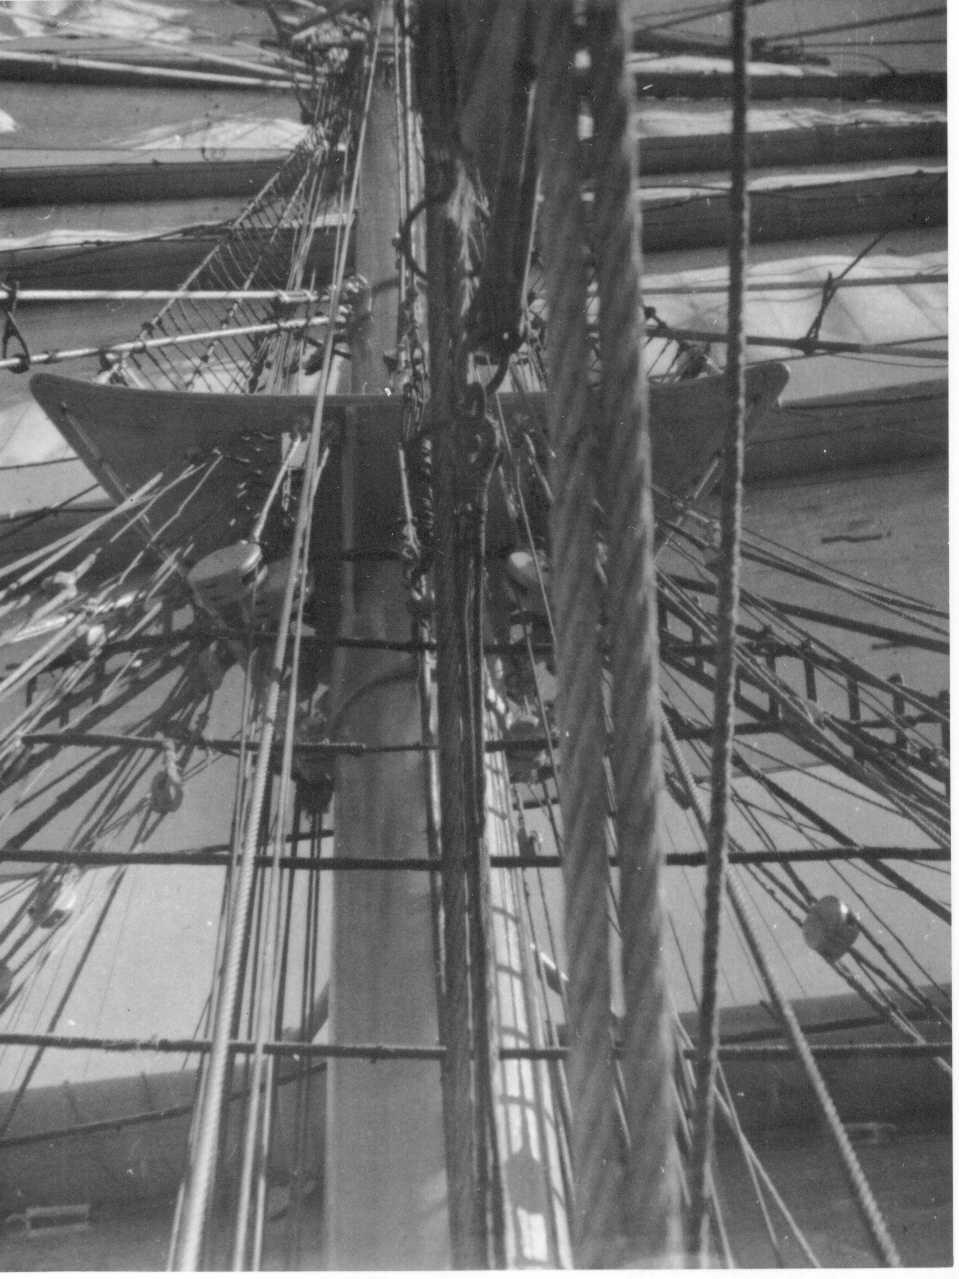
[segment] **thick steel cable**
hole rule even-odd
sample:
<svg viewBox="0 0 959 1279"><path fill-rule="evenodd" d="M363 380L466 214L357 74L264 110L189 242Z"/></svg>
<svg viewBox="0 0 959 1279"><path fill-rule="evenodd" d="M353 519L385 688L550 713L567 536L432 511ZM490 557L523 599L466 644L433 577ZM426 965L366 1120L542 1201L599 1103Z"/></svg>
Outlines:
<svg viewBox="0 0 959 1279"><path fill-rule="evenodd" d="M623 1190L627 1264L638 1265L679 1257L681 1233L672 1032L663 965L663 910L657 825L661 782L655 565L649 416L642 357L643 335L635 146L626 65L627 29L621 0L591 0L587 10L594 129L592 151L595 167L593 242L599 300L601 448L609 524L607 565L613 732L611 758L616 804L616 831L620 860L620 911L624 997L624 1076L629 1153Z"/></svg>
<svg viewBox="0 0 959 1279"><path fill-rule="evenodd" d="M748 94L747 0L733 0L731 41L733 61L732 146L728 331L730 335L726 372L728 412L724 441L721 507L721 537L717 608L717 640L713 744L711 768L712 804L708 831L702 969L702 988L697 1045L695 1113L689 1175L690 1191L689 1246L702 1265L707 1264L708 1230L706 1179L712 1154L716 1075L718 1060L718 987L721 914L727 875L729 818L735 714L736 630L738 617L745 415L745 279L749 232L747 112Z"/></svg>
<svg viewBox="0 0 959 1279"><path fill-rule="evenodd" d="M272 744L279 700L280 682L296 595L297 576L291 569L286 582L271 668L272 676L267 694L261 738L234 898L233 925L226 951L196 1147L187 1176L189 1180L174 1267L185 1271L198 1269L222 1118L222 1105L230 1048L231 1028L239 991L241 962L244 943L243 924L252 892L263 805L272 765ZM304 545L318 481L329 454L328 445L321 449L326 391L333 347L333 333L328 331L324 363L304 469L304 477L293 537L291 564L297 564ZM350 199L350 221L356 204L359 168L377 62L383 8L381 4L369 62L368 77ZM340 242L330 304L335 312L346 271L346 237Z"/></svg>
<svg viewBox="0 0 959 1279"><path fill-rule="evenodd" d="M566 930L569 967L569 1078L574 1198L571 1228L575 1265L584 1268L607 1267L621 1260L620 1159L616 1141L613 1064L610 1035L609 929L606 911L605 787L601 657L599 649L600 615L593 520L595 438L589 428L587 398L588 370L586 240L577 131L580 92L573 72L575 53L572 0L540 0L538 40L537 134L543 195L542 220L548 314L548 425L554 455L551 481L555 497L550 516L553 604L556 624L557 708L562 750L561 802L565 850Z"/></svg>

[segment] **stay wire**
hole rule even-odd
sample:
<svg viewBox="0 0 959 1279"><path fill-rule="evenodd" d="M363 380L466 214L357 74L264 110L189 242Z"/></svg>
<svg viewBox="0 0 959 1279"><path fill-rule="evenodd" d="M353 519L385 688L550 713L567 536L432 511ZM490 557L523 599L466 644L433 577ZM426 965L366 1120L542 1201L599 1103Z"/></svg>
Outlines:
<svg viewBox="0 0 959 1279"><path fill-rule="evenodd" d="M718 610L713 749L711 769L712 803L708 829L701 995L696 1070L696 1102L690 1170L689 1246L701 1266L706 1265L708 1245L706 1178L712 1156L716 1074L718 1066L719 1021L717 988L721 914L727 874L729 815L735 721L736 632L738 616L743 485L745 402L745 284L750 225L748 179L748 112L749 92L746 0L732 0L732 163L730 192L729 343L726 373L728 405L723 457L720 567L717 595Z"/></svg>
<svg viewBox="0 0 959 1279"><path fill-rule="evenodd" d="M217 1004L217 1011L196 1147L191 1153L188 1190L175 1253L175 1269L197 1270L200 1258L219 1135L231 1029L239 983L243 940L242 928L253 887L253 874L261 815L271 763L271 749L279 696L279 673L283 668L295 595L296 579L291 571L285 587L264 716L264 723L234 896L234 913ZM293 540L293 563L300 555L317 482L329 453L328 445L322 446L326 392L333 347L331 332L326 343L323 369L304 470L304 477ZM384 7L381 3L369 58L367 87L357 149L362 154L378 55ZM335 311L345 276L345 249L342 244L331 293L331 306ZM355 163L348 216L350 221L355 211L360 167Z"/></svg>

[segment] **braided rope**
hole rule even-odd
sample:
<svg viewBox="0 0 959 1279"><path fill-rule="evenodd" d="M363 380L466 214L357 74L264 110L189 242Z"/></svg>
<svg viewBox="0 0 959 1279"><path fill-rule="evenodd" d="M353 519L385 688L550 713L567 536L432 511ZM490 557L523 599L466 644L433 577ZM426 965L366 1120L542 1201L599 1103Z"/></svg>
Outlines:
<svg viewBox="0 0 959 1279"><path fill-rule="evenodd" d="M624 1191L624 1231L628 1240L628 1265L677 1256L680 1250L680 1215L672 1036L663 965L663 910L657 825L661 779L653 512L649 420L642 360L643 326L639 281L640 252L636 202L636 165L626 67L626 29L620 0L591 0L587 13L593 108L593 149L596 175L593 238L600 306L601 426L609 521L608 571L613 723L612 766L616 800L616 831L621 862L620 905L625 1012L623 1062L630 1147Z"/></svg>
<svg viewBox="0 0 959 1279"><path fill-rule="evenodd" d="M609 933L605 899L606 871L601 663L597 639L600 621L592 508L594 440L588 427L585 232L580 184L577 131L578 91L572 68L574 63L573 6L570 0L541 0L539 9L537 127L543 197L542 221L548 307L548 418L553 451L551 524L554 616L556 623L557 707L562 746L561 806L565 845L566 935L570 974L569 999L570 1042L568 1068L572 1113L571 1141L574 1187L572 1234L575 1265L598 1268L616 1263L621 1229L618 1192L621 1173L615 1142L613 1069L610 1034Z"/></svg>
<svg viewBox="0 0 959 1279"><path fill-rule="evenodd" d="M745 279L749 232L747 121L748 91L746 0L733 0L731 37L733 58L732 158L730 199L729 340L726 373L728 413L724 442L721 506L721 541L717 609L718 615L713 747L711 768L712 804L708 831L702 969L702 986L697 1047L695 1111L690 1169L689 1249L705 1264L708 1236L706 1179L712 1150L719 1031L718 984L721 911L727 878L729 799L732 782L732 759L735 717L736 628L738 619L745 413Z"/></svg>

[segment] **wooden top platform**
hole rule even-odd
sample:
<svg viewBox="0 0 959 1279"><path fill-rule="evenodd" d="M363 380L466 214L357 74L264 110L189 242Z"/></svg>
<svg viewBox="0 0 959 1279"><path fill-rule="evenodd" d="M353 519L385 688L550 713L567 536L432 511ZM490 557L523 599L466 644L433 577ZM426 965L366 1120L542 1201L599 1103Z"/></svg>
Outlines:
<svg viewBox="0 0 959 1279"><path fill-rule="evenodd" d="M281 460L283 438L308 431L315 404L310 396L237 395L138 390L82 382L40 372L31 379L31 391L55 425L111 496L121 499L160 472L173 479L188 463L223 454L214 474L178 517L171 535L180 546L192 539L196 556L246 534L235 522L237 488L256 471L269 478ZM650 386L655 485L673 493L687 493L703 473L720 445L727 410L722 376ZM368 529L371 542L387 540L402 521L403 511L397 457L403 409L399 397L329 397L324 414L336 437L346 429L354 430L360 478L358 526ZM335 554L339 546L340 475L336 445L319 492L315 524L321 551ZM748 372L749 429L775 404L789 377L782 363L752 365ZM500 401L508 429L521 428L524 421L546 427L546 396L501 395ZM494 555L513 545L513 531L497 489L491 496L487 550ZM173 516L186 494L181 484L151 507L151 524L157 527Z"/></svg>

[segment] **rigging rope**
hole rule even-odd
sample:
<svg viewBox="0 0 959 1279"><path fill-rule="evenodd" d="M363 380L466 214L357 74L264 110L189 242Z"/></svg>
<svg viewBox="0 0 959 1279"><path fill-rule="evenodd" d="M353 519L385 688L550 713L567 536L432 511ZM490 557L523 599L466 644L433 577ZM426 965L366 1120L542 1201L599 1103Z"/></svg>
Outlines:
<svg viewBox="0 0 959 1279"><path fill-rule="evenodd" d="M264 1059L263 1047L277 1023L281 972L277 959L281 944L280 863L284 841L281 836L287 815L296 729L296 717L303 616L306 592L301 589L296 592L294 606L296 613L282 754L279 773L279 792L276 799L273 845L266 889L261 887L261 901L264 892L268 894L264 927L265 944L255 949L264 951L262 963L257 960L251 1002L251 1020L255 1028L255 1049L251 1063L251 1077L248 1090L246 1139L244 1147L234 1241L233 1269L245 1269L247 1243L250 1227L250 1201L255 1174L257 1182L257 1204L254 1222L252 1268L259 1268L257 1258L261 1243L262 1198L265 1188L263 1177L268 1155L272 1113L273 1059ZM290 577L299 582L307 569L307 555L313 508L311 501L301 548L302 563L291 562ZM261 1105L264 1073L266 1077L266 1105Z"/></svg>
<svg viewBox="0 0 959 1279"><path fill-rule="evenodd" d="M649 414L642 360L642 309L639 287L640 258L636 172L623 7L619 0L593 0L587 11L594 130L592 148L596 170L593 233L599 303L599 350L602 368L600 444L609 518L607 557L613 733L612 750L616 838L619 851L625 1046L623 1059L629 1150L625 1182L623 1231L627 1241L626 1264L638 1265L679 1255L680 1229L671 1029L662 964L663 911L657 826L661 780L656 602Z"/></svg>
<svg viewBox="0 0 959 1279"><path fill-rule="evenodd" d="M551 481L554 496L550 519L554 571L552 585L556 629L557 709L563 746L563 769L560 787L565 847L566 927L570 975L569 1003L570 1051L568 1067L572 1117L571 1141L574 1184L572 1235L575 1264L586 1269L616 1264L621 1260L620 1161L615 1139L614 1078L609 1026L611 990L606 892L605 799L602 665L598 646L600 621L593 520L595 442L589 428L586 312L585 225L580 178L577 80L571 73L576 58L572 0L539 3L537 129L543 200L543 242L549 245L546 278L549 314L548 363L548 428L554 453Z"/></svg>
<svg viewBox="0 0 959 1279"><path fill-rule="evenodd" d="M791 1049L799 1061L830 1135L836 1145L848 1184L877 1255L885 1265L901 1265L895 1246L824 1081L808 1041L791 1006L783 995L778 981L758 944L753 927L735 880L727 876L726 891L749 954L759 973L788 1038ZM668 721L664 720L662 727L663 739L673 764L680 776L695 818L704 834L708 834L710 824L687 765Z"/></svg>
<svg viewBox="0 0 959 1279"><path fill-rule="evenodd" d="M732 160L730 199L729 342L727 368L728 415L724 440L713 751L712 760L712 805L709 825L696 1088L696 1100L690 1172L690 1250L698 1255L700 1265L705 1265L708 1242L706 1183L712 1148L719 1033L718 986L720 926L728 856L728 829L735 720L736 632L738 618L745 414L745 340L744 290L749 230L747 111L749 95L747 62L748 52L745 0L733 0L731 37L733 60Z"/></svg>
<svg viewBox="0 0 959 1279"><path fill-rule="evenodd" d="M55 1031L60 1018L71 996L91 954L125 876L125 869L121 869L112 876L112 882L79 958L48 1022L46 1034L50 1035ZM0 1123L0 1140L6 1134L43 1055L44 1046L40 1043Z"/></svg>
<svg viewBox="0 0 959 1279"><path fill-rule="evenodd" d="M141 328L135 343L120 346L122 355L110 379L137 385L142 375L153 384L182 390L199 376L205 390L212 379L223 390L249 391L249 371L258 368L266 355L264 338L301 325L282 320L273 301L249 297L225 311L214 302L197 301L197 290L285 291L290 283L289 272L298 237L315 231L326 178L336 163L342 144L350 140L358 95L357 54L341 47L325 52L324 76L317 90L310 133L229 226L228 231L184 282L180 297L171 300ZM170 359L161 348L191 341L201 328L206 351L186 359L176 350ZM248 324L236 324L231 317L242 312ZM136 357L139 351L149 358L152 368Z"/></svg>
<svg viewBox="0 0 959 1279"><path fill-rule="evenodd" d="M274 650L260 744L234 892L232 926L226 950L216 1012L215 1027L202 1100L196 1145L192 1150L182 1216L175 1245L174 1267L192 1271L198 1268L214 1172L233 1023L236 1014L245 936L245 922L253 892L256 854L266 790L272 766L271 752L279 701L280 683L298 588L296 567L303 551L317 485L330 452L323 425L327 383L333 348L333 333L328 330L324 364L303 471L303 481L292 542L291 567L286 582ZM378 23L366 67L368 78L357 149L361 155L379 47L380 28ZM331 294L331 311L335 312L345 279L347 238L342 236ZM348 213L350 222L356 207L359 164L355 161Z"/></svg>

